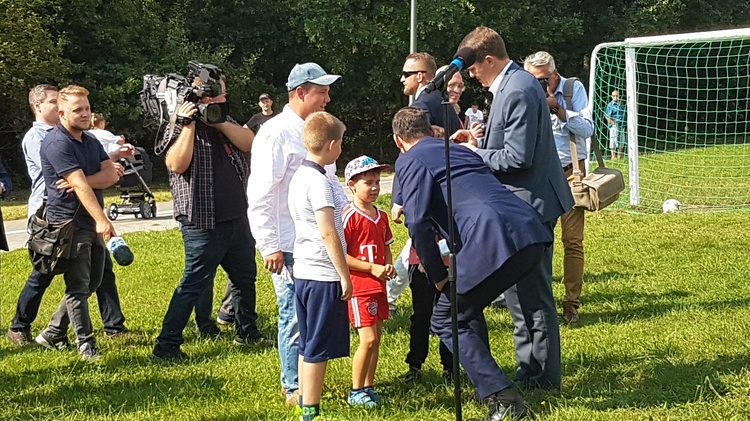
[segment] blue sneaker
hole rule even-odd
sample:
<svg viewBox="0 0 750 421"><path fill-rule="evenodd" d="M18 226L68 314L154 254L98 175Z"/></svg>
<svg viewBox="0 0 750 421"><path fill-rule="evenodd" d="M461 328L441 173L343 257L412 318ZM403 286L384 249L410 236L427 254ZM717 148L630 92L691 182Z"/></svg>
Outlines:
<svg viewBox="0 0 750 421"><path fill-rule="evenodd" d="M364 392L369 396L371 400L377 404L380 404L381 400L380 396L376 393L372 387L366 387L365 389L364 387Z"/></svg>
<svg viewBox="0 0 750 421"><path fill-rule="evenodd" d="M348 398L348 403L352 406L363 406L367 408L372 408L377 406L377 404L369 395L365 390L360 390L356 391L351 391Z"/></svg>

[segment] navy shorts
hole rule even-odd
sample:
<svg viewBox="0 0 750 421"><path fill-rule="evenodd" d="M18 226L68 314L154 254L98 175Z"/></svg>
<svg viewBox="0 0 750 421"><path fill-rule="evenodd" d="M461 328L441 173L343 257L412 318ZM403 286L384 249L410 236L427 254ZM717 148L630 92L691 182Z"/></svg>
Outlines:
<svg viewBox="0 0 750 421"><path fill-rule="evenodd" d="M314 363L327 361L335 358L348 357L350 353L350 343L348 309L347 301L341 301L342 290L339 282L327 282L299 279L294 278L296 305L299 327L299 352L305 362Z"/></svg>

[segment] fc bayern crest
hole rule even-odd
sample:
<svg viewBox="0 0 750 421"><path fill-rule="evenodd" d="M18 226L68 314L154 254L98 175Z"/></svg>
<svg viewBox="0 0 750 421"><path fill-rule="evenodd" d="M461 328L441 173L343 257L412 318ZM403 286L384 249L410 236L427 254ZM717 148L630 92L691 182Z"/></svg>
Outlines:
<svg viewBox="0 0 750 421"><path fill-rule="evenodd" d="M367 308L370 315L374 315L373 316L378 314L378 304L376 300L373 300L369 302Z"/></svg>

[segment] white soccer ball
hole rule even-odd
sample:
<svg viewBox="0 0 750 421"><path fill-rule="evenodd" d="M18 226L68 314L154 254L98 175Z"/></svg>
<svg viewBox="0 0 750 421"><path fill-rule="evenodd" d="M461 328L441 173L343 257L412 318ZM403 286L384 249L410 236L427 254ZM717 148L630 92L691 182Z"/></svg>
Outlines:
<svg viewBox="0 0 750 421"><path fill-rule="evenodd" d="M663 212L666 213L670 213L680 211L682 205L681 204L678 200L674 199L669 199L665 201L664 200L662 207Z"/></svg>

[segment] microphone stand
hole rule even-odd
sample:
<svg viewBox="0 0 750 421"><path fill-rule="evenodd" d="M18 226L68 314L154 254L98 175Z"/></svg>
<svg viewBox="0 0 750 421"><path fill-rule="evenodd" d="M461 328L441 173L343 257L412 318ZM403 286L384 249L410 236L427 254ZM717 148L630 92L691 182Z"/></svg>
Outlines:
<svg viewBox="0 0 750 421"><path fill-rule="evenodd" d="M456 113L448 99L447 87L448 81L444 80L442 93L443 99L441 103L444 113L444 135L445 151L446 173L446 197L448 216L448 237L449 256L448 279L451 308L452 343L455 410L456 421L462 421L462 407L461 396L459 354L458 331L458 318L456 276L455 234L453 211L452 182L452 178L450 154L450 135L449 131L451 128L449 124L451 112Z"/></svg>

